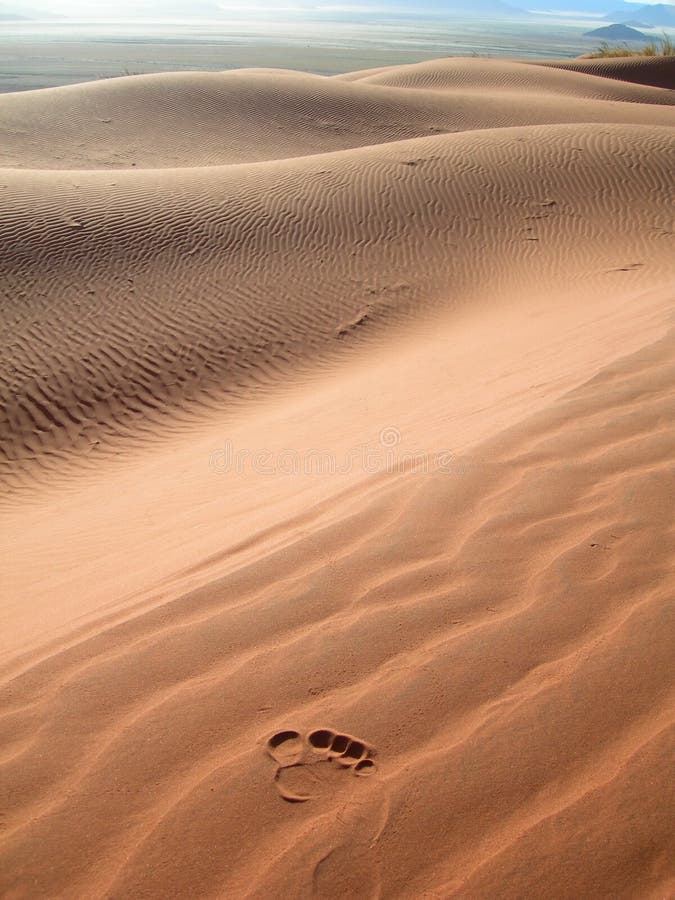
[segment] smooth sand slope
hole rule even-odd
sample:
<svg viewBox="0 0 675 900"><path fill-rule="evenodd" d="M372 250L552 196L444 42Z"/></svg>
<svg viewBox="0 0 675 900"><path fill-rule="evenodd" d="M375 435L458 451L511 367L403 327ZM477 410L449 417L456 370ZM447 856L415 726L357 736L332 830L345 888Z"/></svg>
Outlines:
<svg viewBox="0 0 675 900"><path fill-rule="evenodd" d="M454 59L327 78L271 70L143 76L0 97L0 294L4 341L0 371L3 581L0 609L0 895L12 898L264 897L663 898L675 891L672 830L673 678L675 379L672 95L661 59L599 70L593 60L556 65Z"/></svg>

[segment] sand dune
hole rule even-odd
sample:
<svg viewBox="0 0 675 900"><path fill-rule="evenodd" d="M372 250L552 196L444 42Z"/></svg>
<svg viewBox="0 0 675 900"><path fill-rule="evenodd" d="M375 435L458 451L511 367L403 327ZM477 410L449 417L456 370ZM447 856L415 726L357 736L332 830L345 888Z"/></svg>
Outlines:
<svg viewBox="0 0 675 900"><path fill-rule="evenodd" d="M675 884L668 763L674 744L672 670L674 379L672 178L674 102L658 59L637 67L592 60L546 65L460 59L325 78L270 70L128 78L0 97L0 230L4 237L0 295L5 341L0 377L5 597L0 605L0 891L6 897L667 897Z"/></svg>
<svg viewBox="0 0 675 900"><path fill-rule="evenodd" d="M569 71L571 70L596 76L658 87L669 90L675 89L675 58L666 56L658 57L641 57L624 57L587 59L581 58L572 60L550 61L540 61L540 65L552 66Z"/></svg>
<svg viewBox="0 0 675 900"><path fill-rule="evenodd" d="M248 70L219 73L190 73L135 76L44 90L0 95L0 164L6 167L61 169L100 169L197 167L270 160L361 147L441 133L524 125L572 123L671 124L671 110L654 110L652 106L673 106L673 94L665 90L521 63L507 61L459 59L326 78L280 70Z"/></svg>
<svg viewBox="0 0 675 900"><path fill-rule="evenodd" d="M672 104L672 97L659 88L651 91L648 86L630 85L614 79L610 81L598 80L597 72L604 70L597 60L574 60L548 63L542 73L542 63L528 63L494 59L452 58L405 66L389 67L334 76L334 80L344 80L357 83L422 90L468 89L494 92L514 90L522 94L535 94L542 98L554 96L572 96L577 99ZM657 60L652 59L649 71L662 71L654 65Z"/></svg>
<svg viewBox="0 0 675 900"><path fill-rule="evenodd" d="M253 384L267 383L292 366L313 361L372 330L466 304L472 299L498 307L524 288L545 291L581 280L581 294L605 288L621 292L630 282L669 283L670 198L663 188L675 163L670 130L657 127L538 126L426 138L260 166L165 171L79 174L5 171L3 232L16 236L4 256L4 295L12 341L1 388L9 426L3 446L3 463L14 474L18 464L50 461L53 451L81 450L136 429L153 431L167 408L189 413L224 390L239 395Z"/></svg>

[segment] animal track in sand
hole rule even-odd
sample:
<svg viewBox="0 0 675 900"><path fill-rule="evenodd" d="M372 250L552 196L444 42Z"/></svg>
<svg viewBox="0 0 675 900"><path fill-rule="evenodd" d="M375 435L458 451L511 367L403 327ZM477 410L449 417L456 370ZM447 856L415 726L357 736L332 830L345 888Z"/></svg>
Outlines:
<svg viewBox="0 0 675 900"><path fill-rule="evenodd" d="M322 728L311 731L303 737L298 731L287 729L274 733L266 742L266 752L277 765L273 781L281 797L288 802L298 803L307 801L339 787L339 783L346 773L361 777L369 776L375 773L377 767L373 759L376 750L364 741L350 735L337 732L330 729Z"/></svg>

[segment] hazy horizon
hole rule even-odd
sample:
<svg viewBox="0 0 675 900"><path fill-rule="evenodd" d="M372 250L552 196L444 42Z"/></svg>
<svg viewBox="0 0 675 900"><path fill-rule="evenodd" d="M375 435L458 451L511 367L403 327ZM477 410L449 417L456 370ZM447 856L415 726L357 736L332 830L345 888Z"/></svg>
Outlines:
<svg viewBox="0 0 675 900"><path fill-rule="evenodd" d="M420 0L420 9L411 13L408 0L358 0L350 3L325 0L261 0L245 5L239 0L151 0L93 3L89 0L0 0L0 92L40 89L129 74L150 74L171 71L220 71L239 68L293 69L325 76L380 66L402 65L451 56L509 57L518 59L573 58L592 49L586 33L621 6L621 0L470 0ZM634 6L623 8L626 20L640 3L636 0Z"/></svg>
<svg viewBox="0 0 675 900"><path fill-rule="evenodd" d="M65 17L73 19L127 19L216 18L230 16L255 18L261 15L276 17L348 16L409 15L423 16L455 13L460 8L470 14L477 5L466 0L422 0L417 5L409 0L353 0L349 2L322 0L255 0L196 0L189 2L182 0L121 0L114 2L105 0L0 0L0 15L10 16L45 17ZM597 14L626 6L636 8L662 2L675 8L675 0L557 0L504 0L504 6L529 11L560 13L570 16L576 12Z"/></svg>

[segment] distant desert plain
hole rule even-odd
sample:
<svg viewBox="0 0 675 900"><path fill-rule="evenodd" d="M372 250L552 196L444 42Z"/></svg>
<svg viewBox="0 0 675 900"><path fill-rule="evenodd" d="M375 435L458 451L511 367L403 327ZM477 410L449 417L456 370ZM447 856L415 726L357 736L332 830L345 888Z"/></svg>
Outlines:
<svg viewBox="0 0 675 900"><path fill-rule="evenodd" d="M0 94L1 506L3 589L0 604L0 895L4 898L514 898L667 898L675 895L673 817L675 391L674 58L530 59L447 57L321 75L285 67L144 74Z"/></svg>
<svg viewBox="0 0 675 900"><path fill-rule="evenodd" d="M344 20L326 21L325 15L312 22L290 12L271 20L231 18L221 21L185 20L169 21L32 21L0 22L0 92L36 89L134 74L186 71L220 71L252 67L279 68L330 76L368 68L410 64L451 56L506 57L524 59L574 58L596 47L600 41L583 37L592 26L603 23L600 19L521 15L513 20L412 15L344 15ZM648 32L656 41L663 31L655 27Z"/></svg>

